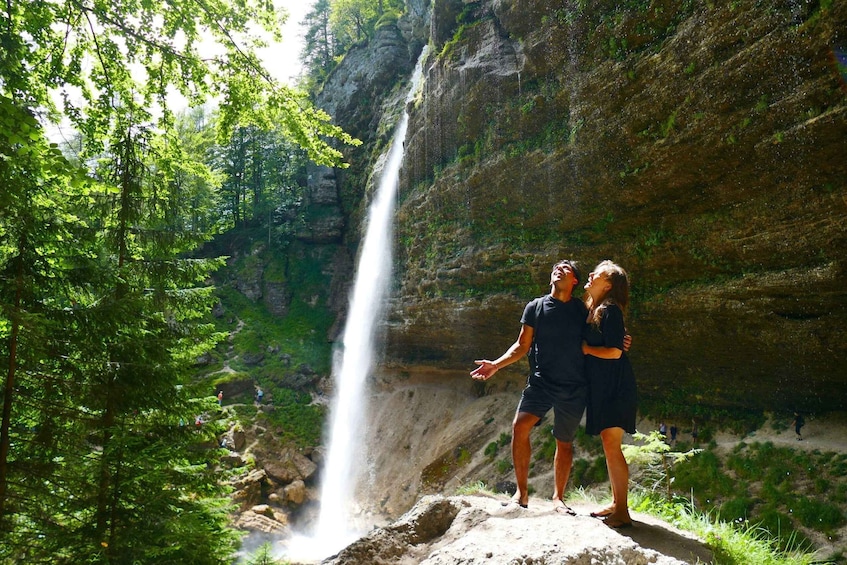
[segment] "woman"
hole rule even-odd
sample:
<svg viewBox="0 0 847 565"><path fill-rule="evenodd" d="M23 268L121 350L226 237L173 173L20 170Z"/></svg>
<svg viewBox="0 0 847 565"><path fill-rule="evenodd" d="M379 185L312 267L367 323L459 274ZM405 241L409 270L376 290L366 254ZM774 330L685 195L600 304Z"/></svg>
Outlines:
<svg viewBox="0 0 847 565"><path fill-rule="evenodd" d="M586 432L592 435L600 435L604 449L614 502L610 506L590 515L603 518L606 525L615 528L632 526L627 500L629 470L621 449L623 433L635 433L636 405L636 385L631 366L625 353L623 341L625 333L624 316L629 300L629 282L625 270L610 261L602 261L588 277L585 301L589 311L583 348L585 359L585 371L589 384Z"/></svg>

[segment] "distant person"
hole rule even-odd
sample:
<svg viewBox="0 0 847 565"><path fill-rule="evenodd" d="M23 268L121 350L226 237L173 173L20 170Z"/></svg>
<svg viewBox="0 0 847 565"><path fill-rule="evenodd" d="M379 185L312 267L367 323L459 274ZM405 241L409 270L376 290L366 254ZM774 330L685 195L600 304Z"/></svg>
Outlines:
<svg viewBox="0 0 847 565"><path fill-rule="evenodd" d="M801 430L805 423L803 416L799 412L795 411L794 414L794 419L792 423L793 427L794 427L796 436L798 441L803 441Z"/></svg>
<svg viewBox="0 0 847 565"><path fill-rule="evenodd" d="M663 439L667 439L667 427L665 423L666 422L661 422L659 428L659 432Z"/></svg>
<svg viewBox="0 0 847 565"><path fill-rule="evenodd" d="M572 466L574 438L585 409L588 391L581 344L587 311L581 299L573 297L573 291L582 278L576 263L565 259L553 266L550 276L550 294L535 299L526 304L521 320L521 328L517 340L496 360L475 360L478 367L470 373L473 379L486 381L500 369L517 361L529 352L530 371L512 423L512 455L516 484L516 491L509 503L527 508L529 495L528 480L531 451L530 432L552 407L554 415L553 435L556 441L554 460L554 488L553 499L556 512L575 514L562 500Z"/></svg>
<svg viewBox="0 0 847 565"><path fill-rule="evenodd" d="M257 402L258 404L262 404L264 394L263 390L259 387L256 394Z"/></svg>
<svg viewBox="0 0 847 565"><path fill-rule="evenodd" d="M678 432L678 427L674 424L672 424L670 428L670 432L671 444L675 444Z"/></svg>
<svg viewBox="0 0 847 565"><path fill-rule="evenodd" d="M633 525L628 509L628 492L629 468L622 451L623 433L634 433L636 429L637 395L635 377L624 347L625 327L624 318L629 300L629 281L626 271L611 261L602 261L589 276L585 288L587 292L588 323L582 348L585 358L585 371L589 386L589 399L587 407L586 432L591 435L599 435L602 441L613 497L612 505L591 515L603 518L606 525L615 528L624 528Z"/></svg>
<svg viewBox="0 0 847 565"><path fill-rule="evenodd" d="M220 390L217 396L217 399L219 406L222 406L223 395L223 391L221 390Z"/></svg>

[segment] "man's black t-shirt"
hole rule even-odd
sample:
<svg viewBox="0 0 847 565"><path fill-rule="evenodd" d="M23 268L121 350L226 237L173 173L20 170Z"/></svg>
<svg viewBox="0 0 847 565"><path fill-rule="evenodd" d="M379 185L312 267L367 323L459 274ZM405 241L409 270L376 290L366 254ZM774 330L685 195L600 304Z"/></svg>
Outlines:
<svg viewBox="0 0 847 565"><path fill-rule="evenodd" d="M582 385L587 383L584 373L584 356L581 348L583 332L586 323L587 309L581 300L572 297L568 302L559 301L549 294L529 302L526 306L520 323L533 327L534 331L534 340L529 354L530 368L529 384L557 388L565 386ZM540 312L536 320L538 301L542 301Z"/></svg>

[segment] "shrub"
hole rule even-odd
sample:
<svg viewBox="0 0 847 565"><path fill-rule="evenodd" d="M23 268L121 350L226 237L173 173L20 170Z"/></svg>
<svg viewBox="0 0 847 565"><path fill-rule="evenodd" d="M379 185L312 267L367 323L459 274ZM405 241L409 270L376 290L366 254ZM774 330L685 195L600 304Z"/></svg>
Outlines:
<svg viewBox="0 0 847 565"><path fill-rule="evenodd" d="M753 506L753 501L746 497L737 497L729 500L720 506L720 516L722 520L727 521L740 522L748 519L751 510Z"/></svg>
<svg viewBox="0 0 847 565"><path fill-rule="evenodd" d="M496 462L496 469L499 474L504 474L508 472L512 467L512 462L508 459L502 459Z"/></svg>
<svg viewBox="0 0 847 565"><path fill-rule="evenodd" d="M792 506L793 513L802 525L819 531L826 532L834 530L845 524L845 517L840 508L833 504L806 497L799 497Z"/></svg>
<svg viewBox="0 0 847 565"><path fill-rule="evenodd" d="M487 445L484 452L485 456L489 458L489 459L493 459L496 455L499 450L499 446L497 442L492 442Z"/></svg>

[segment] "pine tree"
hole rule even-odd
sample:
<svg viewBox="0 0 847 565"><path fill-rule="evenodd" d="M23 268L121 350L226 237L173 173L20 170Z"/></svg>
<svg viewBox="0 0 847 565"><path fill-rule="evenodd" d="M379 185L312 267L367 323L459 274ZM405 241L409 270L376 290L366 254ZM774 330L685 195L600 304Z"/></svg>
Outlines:
<svg viewBox="0 0 847 565"><path fill-rule="evenodd" d="M0 173L5 183L0 195L0 362L4 371L0 433L0 561L38 563L227 562L238 538L227 526L227 506L215 470L214 421L199 430L181 424L206 411L213 416L216 405L191 383L191 363L220 338L203 319L213 300L207 278L222 260L191 260L188 253L210 234L217 178L180 148L167 98L175 89L195 104L212 95L224 100L216 124L221 141L240 126L276 127L317 162L341 166L340 153L327 142L356 143L309 104L304 94L272 81L255 54L261 43L250 30L254 21L275 35L279 31L273 4L262 0L195 2L187 0L151 0L143 3L36 0L6 3L0 39ZM77 129L79 154L69 160L45 136L47 124L67 120ZM198 49L201 39L219 41L221 55L207 58Z"/></svg>

